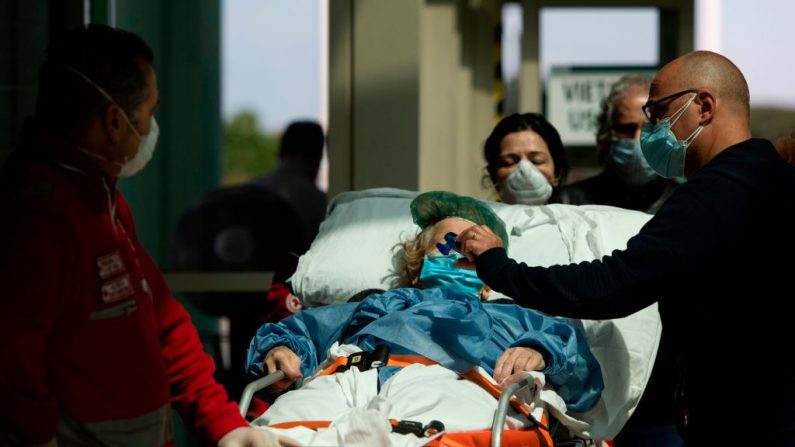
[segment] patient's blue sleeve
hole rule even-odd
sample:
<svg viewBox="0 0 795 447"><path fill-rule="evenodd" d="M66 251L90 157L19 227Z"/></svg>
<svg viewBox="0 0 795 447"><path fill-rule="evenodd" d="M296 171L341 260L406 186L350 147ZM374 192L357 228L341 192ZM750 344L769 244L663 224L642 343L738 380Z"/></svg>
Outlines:
<svg viewBox="0 0 795 447"><path fill-rule="evenodd" d="M513 305L489 304L485 306L494 320L493 335L489 342L496 345L485 350L488 358L493 355L497 357L483 359L485 365L493 366L501 354L510 347L529 347L545 353L546 368L542 371L558 393L565 401L569 410L581 412L592 408L598 400L604 387L604 383L599 364L591 352L580 322L547 316L532 310ZM483 367L493 373L488 367Z"/></svg>
<svg viewBox="0 0 795 447"><path fill-rule="evenodd" d="M394 354L420 354L462 374L477 365L492 373L497 360L507 349L516 346L532 347L544 353L547 364L544 374L572 411L585 411L596 403L604 386L599 365L591 353L582 330L565 320L549 317L517 305L483 304L477 299L452 288L413 289L405 288L372 295L359 303L338 304L305 310L276 324L267 324L259 329L249 349L246 371L253 376L263 375L263 360L268 351L277 345L286 345L300 357L304 376L313 374L335 341L356 345L365 350L372 350L378 344L386 344Z"/></svg>
<svg viewBox="0 0 795 447"><path fill-rule="evenodd" d="M286 346L296 353L301 360L301 370L305 378L311 375L325 358L328 350L334 342L340 339L340 334L350 318L352 312L358 303L347 303L306 309L277 323L267 323L259 328L249 347L245 371L249 376L256 377L264 375L263 362L266 354L275 347L281 345Z"/></svg>

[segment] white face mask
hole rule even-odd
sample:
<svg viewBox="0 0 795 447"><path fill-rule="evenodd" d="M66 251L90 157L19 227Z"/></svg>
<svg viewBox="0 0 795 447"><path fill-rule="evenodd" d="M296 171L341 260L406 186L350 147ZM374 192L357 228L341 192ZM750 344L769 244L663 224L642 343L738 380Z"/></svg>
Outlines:
<svg viewBox="0 0 795 447"><path fill-rule="evenodd" d="M499 191L502 198L505 203L514 204L537 205L546 204L552 194L553 189L552 186L544 175L534 164L527 160L521 160L510 174L503 180L499 186Z"/></svg>
<svg viewBox="0 0 795 447"><path fill-rule="evenodd" d="M130 128L140 140L136 154L132 157L121 162L113 160L83 148L77 148L82 152L94 158L120 166L119 177L129 177L137 173L144 168L151 159L154 153L159 134L159 127L153 115L151 116L150 123L150 132L142 136L134 126L124 110L106 91L81 72L67 65L64 66L73 72L90 84L96 88L99 93L109 101L119 107L124 118Z"/></svg>
<svg viewBox="0 0 795 447"><path fill-rule="evenodd" d="M134 127L130 126L139 137L140 141L136 155L122 165L119 177L130 177L141 171L151 159L154 153L159 135L159 127L153 115L150 122L150 130L148 134L141 136Z"/></svg>

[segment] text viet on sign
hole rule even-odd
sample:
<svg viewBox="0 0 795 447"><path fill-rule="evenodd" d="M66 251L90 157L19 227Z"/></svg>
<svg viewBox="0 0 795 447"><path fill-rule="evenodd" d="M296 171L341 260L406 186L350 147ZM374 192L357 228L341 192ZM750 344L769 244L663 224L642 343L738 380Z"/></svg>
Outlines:
<svg viewBox="0 0 795 447"><path fill-rule="evenodd" d="M596 122L600 109L600 103L609 92L611 85L624 75L630 73L638 73L647 75L651 78L656 72L656 68L650 67L581 67L554 67L547 80L545 89L546 97L545 117L558 129L564 146L591 146L595 145Z"/></svg>

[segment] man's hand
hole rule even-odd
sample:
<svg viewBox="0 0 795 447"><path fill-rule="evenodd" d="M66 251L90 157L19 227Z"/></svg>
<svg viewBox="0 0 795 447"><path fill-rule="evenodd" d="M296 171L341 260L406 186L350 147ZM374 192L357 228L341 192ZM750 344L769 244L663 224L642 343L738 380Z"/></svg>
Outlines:
<svg viewBox="0 0 795 447"><path fill-rule="evenodd" d="M302 377L301 368L301 360L292 350L285 346L277 346L269 351L265 356L264 365L265 369L268 374L278 371L284 371L285 378L267 387L266 390L270 392L276 393L284 391L298 379Z"/></svg>
<svg viewBox="0 0 795 447"><path fill-rule="evenodd" d="M249 427L241 427L231 431L222 437L218 443L218 447L299 447L302 445L290 438L276 435L270 431L257 429Z"/></svg>
<svg viewBox="0 0 795 447"><path fill-rule="evenodd" d="M532 348L522 347L514 347L505 351L497 361L494 372L494 379L500 384L507 378L513 374L526 371L539 371L544 369L546 365L542 354Z"/></svg>
<svg viewBox="0 0 795 447"><path fill-rule="evenodd" d="M466 229L458 236L457 240L461 246L460 252L466 257L468 261L473 262L477 256L490 249L504 246L503 242L500 237L493 233L491 229L484 225L475 225ZM466 268L465 264L459 266Z"/></svg>

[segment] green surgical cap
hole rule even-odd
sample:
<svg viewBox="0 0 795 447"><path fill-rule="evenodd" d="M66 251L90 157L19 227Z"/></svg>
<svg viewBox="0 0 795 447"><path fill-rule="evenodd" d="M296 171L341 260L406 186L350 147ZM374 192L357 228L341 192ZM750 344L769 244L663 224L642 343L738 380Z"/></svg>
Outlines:
<svg viewBox="0 0 795 447"><path fill-rule="evenodd" d="M411 202L410 207L413 221L423 229L446 218L453 217L463 218L479 225L485 225L501 238L506 249L508 245L508 236L504 222L486 204L471 197L460 196L450 192L440 191L422 193Z"/></svg>

